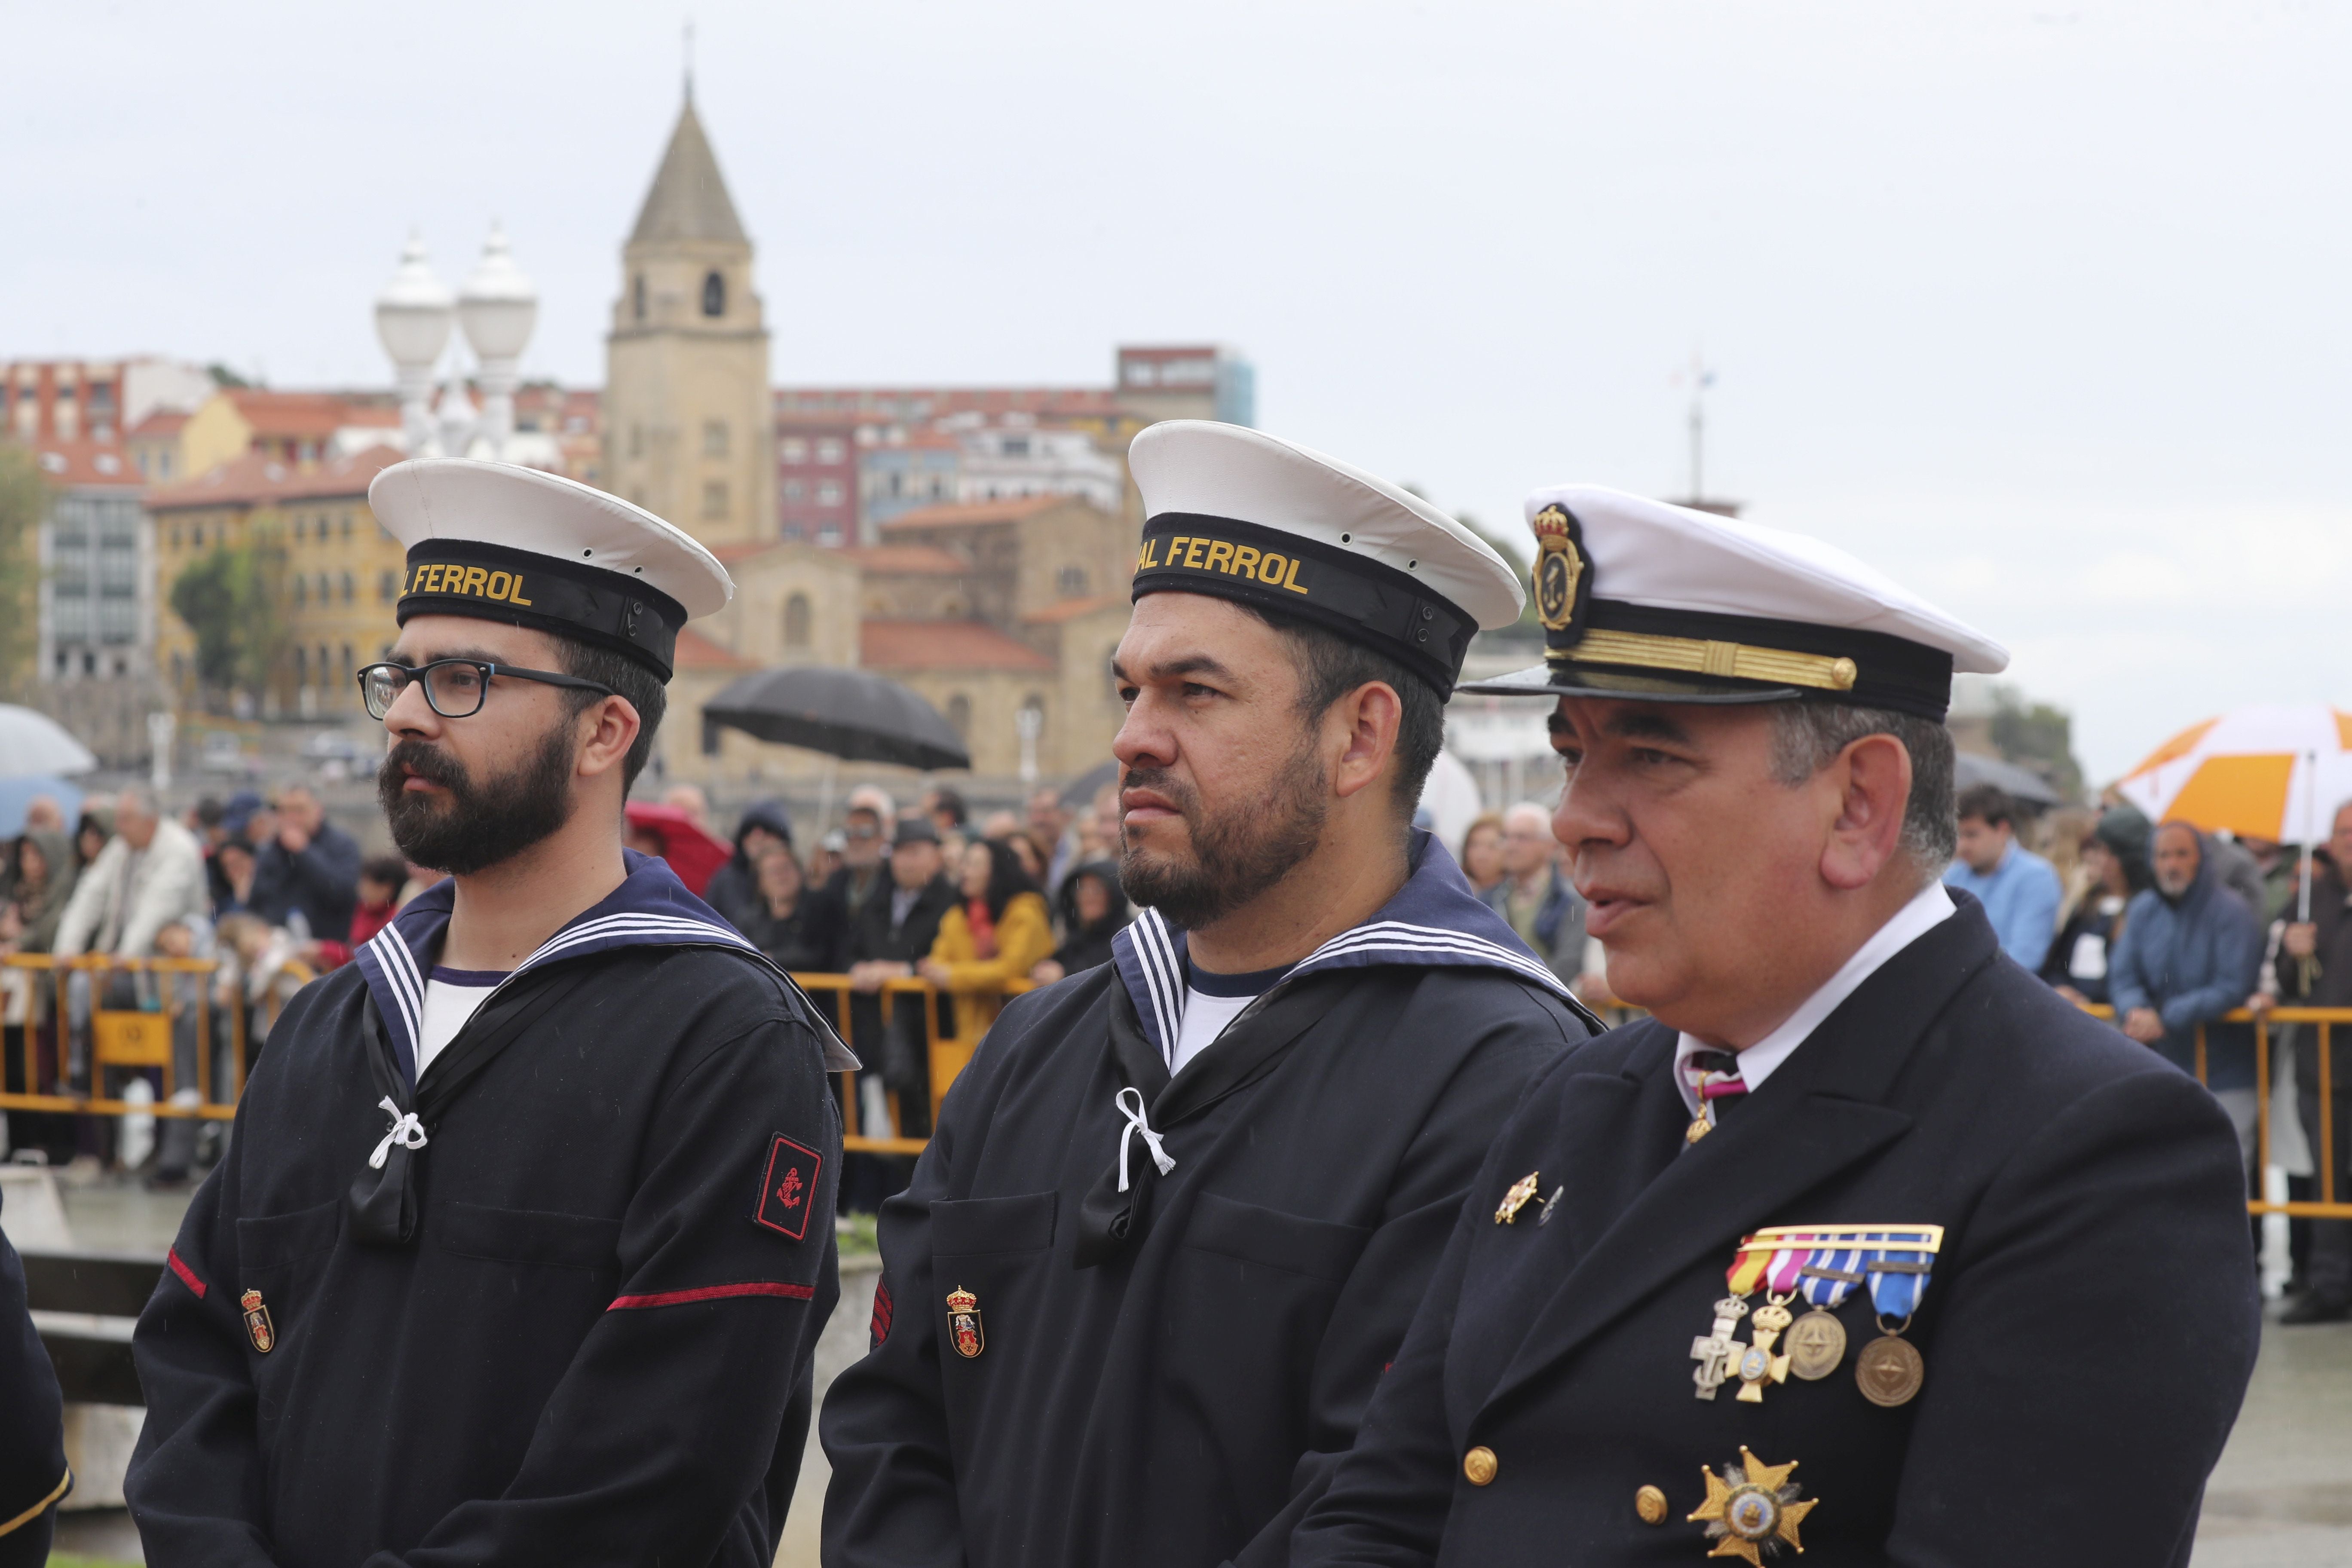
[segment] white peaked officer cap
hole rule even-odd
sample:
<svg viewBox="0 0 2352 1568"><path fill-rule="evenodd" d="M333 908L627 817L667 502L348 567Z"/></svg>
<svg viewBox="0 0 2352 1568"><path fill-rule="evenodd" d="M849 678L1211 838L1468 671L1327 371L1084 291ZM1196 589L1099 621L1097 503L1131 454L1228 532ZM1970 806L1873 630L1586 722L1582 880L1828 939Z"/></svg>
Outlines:
<svg viewBox="0 0 2352 1568"><path fill-rule="evenodd" d="M407 567L396 611L400 625L419 615L448 615L494 620L554 633L629 655L669 679L677 633L688 619L714 613L731 599L734 585L720 563L688 534L639 507L566 478L523 467L457 458L426 458L401 462L381 471L370 486L369 503L376 518L405 548Z"/></svg>
<svg viewBox="0 0 2352 1568"><path fill-rule="evenodd" d="M1703 703L1816 700L1893 710L1941 721L1948 707L1954 673L1998 673L2009 663L2007 649L1842 551L1814 539L1596 487L1565 486L1536 491L1525 503L1538 553L1530 574L1547 644L1545 665L1464 689L1486 695L1567 695Z"/></svg>
<svg viewBox="0 0 2352 1568"><path fill-rule="evenodd" d="M1129 459L1147 514L1132 595L1175 592L1218 596L1318 626L1397 659L1446 697L1450 695L1473 635L1516 621L1526 602L1515 569L1468 529L1419 497L1323 454L1240 426L1178 419L1151 425L1133 438Z"/></svg>

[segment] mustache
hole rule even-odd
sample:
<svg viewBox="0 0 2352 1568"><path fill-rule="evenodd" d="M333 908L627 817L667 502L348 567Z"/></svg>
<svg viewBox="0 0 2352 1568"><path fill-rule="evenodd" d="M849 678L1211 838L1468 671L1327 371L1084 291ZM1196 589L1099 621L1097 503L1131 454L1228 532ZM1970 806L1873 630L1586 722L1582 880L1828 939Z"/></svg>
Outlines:
<svg viewBox="0 0 2352 1568"><path fill-rule="evenodd" d="M463 764L423 741L412 738L400 741L389 751L379 774L380 784L396 789L405 775L411 774L453 791L463 790L468 780Z"/></svg>
<svg viewBox="0 0 2352 1568"><path fill-rule="evenodd" d="M1170 769L1154 767L1127 769L1121 773L1120 785L1121 791L1136 788L1151 790L1167 797L1186 818L1194 816L1197 801L1190 787Z"/></svg>

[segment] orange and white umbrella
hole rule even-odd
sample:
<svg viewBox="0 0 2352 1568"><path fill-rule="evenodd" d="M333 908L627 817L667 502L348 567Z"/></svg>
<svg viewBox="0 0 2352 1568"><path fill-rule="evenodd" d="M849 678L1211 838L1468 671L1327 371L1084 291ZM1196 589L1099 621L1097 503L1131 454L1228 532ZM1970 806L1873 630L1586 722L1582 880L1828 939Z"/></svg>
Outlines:
<svg viewBox="0 0 2352 1568"><path fill-rule="evenodd" d="M2119 794L2155 821L2185 820L2207 831L2221 830L2277 842L2300 843L2326 833L2340 795L2352 794L2352 715L2323 705L2260 705L2242 709L2190 726L2161 745L2115 785Z"/></svg>

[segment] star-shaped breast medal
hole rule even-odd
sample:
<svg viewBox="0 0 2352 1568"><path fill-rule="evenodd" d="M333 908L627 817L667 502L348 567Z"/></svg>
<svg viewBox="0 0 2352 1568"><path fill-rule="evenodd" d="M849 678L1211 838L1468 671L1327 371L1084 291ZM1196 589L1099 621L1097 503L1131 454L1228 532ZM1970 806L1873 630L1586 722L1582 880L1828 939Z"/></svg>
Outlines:
<svg viewBox="0 0 2352 1568"><path fill-rule="evenodd" d="M1738 1465L1726 1465L1720 1474L1704 1469L1707 1499L1688 1519L1707 1523L1706 1537L1716 1543L1708 1557L1738 1557L1759 1568L1764 1552L1775 1552L1782 1541L1802 1552L1798 1527L1819 1500L1798 1500L1801 1489L1788 1480L1799 1462L1769 1467L1759 1461L1743 1445Z"/></svg>

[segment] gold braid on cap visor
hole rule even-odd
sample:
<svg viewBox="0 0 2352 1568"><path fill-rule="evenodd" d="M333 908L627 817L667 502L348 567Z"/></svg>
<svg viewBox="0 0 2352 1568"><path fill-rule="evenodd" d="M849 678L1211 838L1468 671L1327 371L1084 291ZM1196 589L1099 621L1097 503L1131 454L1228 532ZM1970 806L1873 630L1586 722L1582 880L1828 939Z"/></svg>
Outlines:
<svg viewBox="0 0 2352 1568"><path fill-rule="evenodd" d="M1859 678L1859 668L1852 658L1809 654L1738 643L1597 628L1592 628L1570 647L1550 651L1551 662L1619 665L1840 691L1851 690Z"/></svg>

